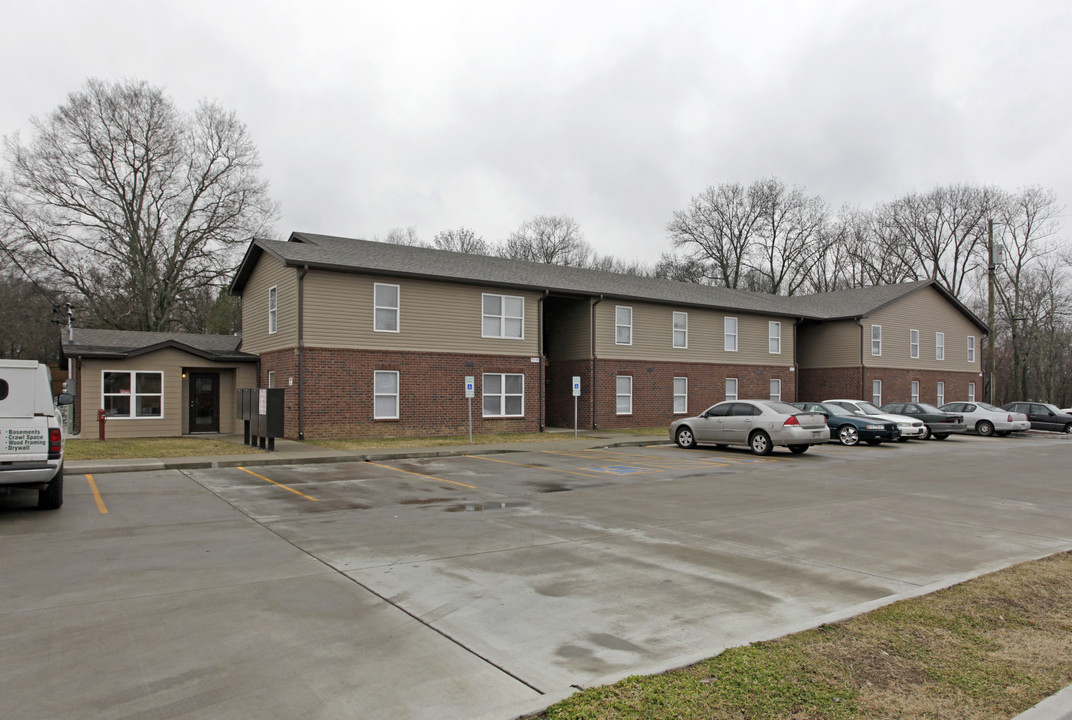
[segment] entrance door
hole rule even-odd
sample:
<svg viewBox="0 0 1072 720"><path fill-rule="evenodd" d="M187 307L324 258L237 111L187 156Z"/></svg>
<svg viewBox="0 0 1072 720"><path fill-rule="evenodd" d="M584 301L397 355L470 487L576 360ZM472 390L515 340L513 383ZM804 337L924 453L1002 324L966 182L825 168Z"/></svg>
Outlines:
<svg viewBox="0 0 1072 720"><path fill-rule="evenodd" d="M219 432L219 373L203 372L191 372L189 376L189 433L202 433Z"/></svg>

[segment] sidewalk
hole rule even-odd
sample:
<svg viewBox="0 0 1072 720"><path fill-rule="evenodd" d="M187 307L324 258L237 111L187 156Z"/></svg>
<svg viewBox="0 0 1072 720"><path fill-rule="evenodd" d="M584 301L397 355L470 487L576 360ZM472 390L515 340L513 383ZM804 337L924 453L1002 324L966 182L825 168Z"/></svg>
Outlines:
<svg viewBox="0 0 1072 720"><path fill-rule="evenodd" d="M100 460L69 460L64 463L66 475L95 474L173 469L196 469L224 467L375 461L409 458L420 458L480 455L546 450L565 451L612 447L635 447L670 442L668 436L646 435L593 431L582 431L575 440L572 431L566 433L555 432L561 439L532 442L481 444L468 444L420 448L372 448L343 450L321 447L310 443L276 438L274 452L263 451L247 454L160 458ZM243 445L242 435L222 435L215 438Z"/></svg>

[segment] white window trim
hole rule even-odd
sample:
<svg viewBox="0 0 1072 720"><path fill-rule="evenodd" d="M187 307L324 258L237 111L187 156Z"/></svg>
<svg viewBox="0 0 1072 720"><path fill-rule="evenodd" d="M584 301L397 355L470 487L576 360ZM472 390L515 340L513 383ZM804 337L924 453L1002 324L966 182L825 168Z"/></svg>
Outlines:
<svg viewBox="0 0 1072 720"><path fill-rule="evenodd" d="M374 332L400 333L401 321L401 290L400 285L388 283L374 283L373 304L373 328ZM379 305L377 301L378 290L382 287L394 287L396 291L397 306ZM378 310L392 310L395 314L395 329L377 328L378 314Z"/></svg>
<svg viewBox="0 0 1072 720"><path fill-rule="evenodd" d="M633 333L633 308L630 306L615 306L615 345L632 345ZM619 339L619 328L628 328L628 341L624 342ZM628 323L623 323L619 321L619 313L624 310L628 312Z"/></svg>
<svg viewBox="0 0 1072 720"><path fill-rule="evenodd" d="M976 347L975 336L970 336L970 334L967 338L967 362L975 362L975 355Z"/></svg>
<svg viewBox="0 0 1072 720"><path fill-rule="evenodd" d="M525 334L525 300L523 296L513 296L495 293L482 293L481 300L481 337L510 340L524 340ZM498 315L488 315L484 313L484 298L489 297L500 297L502 314ZM522 313L520 317L508 316L506 313L506 299L515 299L521 301ZM510 336L505 334L506 319L520 319L521 332L519 336ZM499 334L493 335L486 334L484 331L484 318L498 318L499 322Z"/></svg>
<svg viewBox="0 0 1072 720"><path fill-rule="evenodd" d="M672 317L672 346L676 349L688 349L688 313L684 312L674 311ZM679 315L684 319L684 327L680 329L677 326L677 321ZM677 340L679 331L684 334L684 344L678 344Z"/></svg>
<svg viewBox="0 0 1072 720"><path fill-rule="evenodd" d="M910 329L910 359L919 359L919 330L915 329Z"/></svg>
<svg viewBox="0 0 1072 720"><path fill-rule="evenodd" d="M872 404L881 408L882 402L882 380L872 380Z"/></svg>
<svg viewBox="0 0 1072 720"><path fill-rule="evenodd" d="M945 404L945 383L942 381L937 381L936 386L936 405L940 407L941 405Z"/></svg>
<svg viewBox="0 0 1072 720"><path fill-rule="evenodd" d="M276 371L268 371L267 380L267 387L270 389L275 387L274 383Z"/></svg>
<svg viewBox="0 0 1072 720"><path fill-rule="evenodd" d="M738 378L726 378L724 391L725 395L725 400L738 400L739 386ZM732 396L729 391L729 387L731 382L733 383L733 391Z"/></svg>
<svg viewBox="0 0 1072 720"><path fill-rule="evenodd" d="M400 371L379 370L375 370L373 380L373 416L375 420L395 420L400 419ZM395 377L395 385L396 391L393 393L380 393L376 391L376 377L382 374L393 374ZM394 397L394 415L378 415L376 400L381 397Z"/></svg>
<svg viewBox="0 0 1072 720"><path fill-rule="evenodd" d="M268 291L268 335L276 334L278 330L278 286L271 286Z"/></svg>
<svg viewBox="0 0 1072 720"><path fill-rule="evenodd" d="M525 416L525 375L521 373L483 373L481 379L481 405L482 417L493 418L517 418ZM497 394L490 394L486 392L487 383L485 379L490 376L500 376L502 392ZM518 414L506 414L506 398L520 396L521 400L521 408ZM521 378L521 393L507 393L507 377L516 376ZM499 397L499 413L487 413L484 401L488 397Z"/></svg>
<svg viewBox="0 0 1072 720"><path fill-rule="evenodd" d="M621 416L632 415L633 409L633 376L629 375L618 375L616 378L616 415ZM620 393L618 390L619 382L623 379L628 379L629 383L629 390L627 394ZM628 410L624 412L619 409L619 400L622 398L628 398L629 404Z"/></svg>
<svg viewBox="0 0 1072 720"><path fill-rule="evenodd" d="M781 401L781 393L782 383L781 379L773 378L770 381L770 388L769 399L773 401Z"/></svg>
<svg viewBox="0 0 1072 720"><path fill-rule="evenodd" d="M106 420L160 420L166 417L164 375L164 371L103 369L101 373L101 408L105 407L104 397L113 396L117 397L128 396L130 399L128 415L108 415ZM119 393L105 393L104 375L109 373L120 373L130 375L130 390L129 394ZM154 415L140 416L136 415L137 400L138 396L159 396L161 411L160 415ZM160 375L161 393L137 393L137 375L147 375L149 374Z"/></svg>
<svg viewBox="0 0 1072 720"><path fill-rule="evenodd" d="M911 381L911 402L918 403L919 401L919 381Z"/></svg>
<svg viewBox="0 0 1072 720"><path fill-rule="evenodd" d="M968 385L968 398L967 398L969 402L975 402L976 382L969 382Z"/></svg>
<svg viewBox="0 0 1072 720"><path fill-rule="evenodd" d="M672 394L673 396L673 414L688 414L688 378L684 376L678 376L673 378ZM684 382L684 393L677 393L677 381L680 380ZM677 409L677 401L679 397L684 399L684 409L680 410Z"/></svg>
<svg viewBox="0 0 1072 720"><path fill-rule="evenodd" d="M871 324L871 356L882 356L882 325Z"/></svg>
<svg viewBox="0 0 1072 720"><path fill-rule="evenodd" d="M739 328L738 317L728 316L724 318L724 350L727 352L737 352L739 347L739 339L738 334ZM732 337L733 348L730 347L730 340ZM733 332L730 331L730 326L732 320Z"/></svg>
<svg viewBox="0 0 1072 720"><path fill-rule="evenodd" d="M944 361L945 357L945 332L936 332L935 337L935 356L937 361Z"/></svg>
<svg viewBox="0 0 1072 720"><path fill-rule="evenodd" d="M781 321L769 321L768 326L768 350L769 354L781 354ZM776 344L777 349L771 350L772 344Z"/></svg>

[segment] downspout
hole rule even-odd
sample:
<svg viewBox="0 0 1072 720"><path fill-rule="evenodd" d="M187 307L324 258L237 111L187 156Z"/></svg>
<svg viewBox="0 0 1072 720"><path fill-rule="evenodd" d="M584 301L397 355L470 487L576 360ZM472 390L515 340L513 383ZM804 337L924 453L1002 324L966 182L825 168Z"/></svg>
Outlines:
<svg viewBox="0 0 1072 720"><path fill-rule="evenodd" d="M799 363L799 348L798 339L799 335L798 330L799 326L804 322L804 318L800 317L794 321L793 332L793 350L792 367L795 373L794 378L794 390L793 397L795 402L800 400L801 370Z"/></svg>
<svg viewBox="0 0 1072 720"><path fill-rule="evenodd" d="M299 269L298 278L298 406L298 439L304 442L304 335L303 331L304 319L304 279L309 269L307 265Z"/></svg>
<svg viewBox="0 0 1072 720"><path fill-rule="evenodd" d="M543 323L544 301L549 294L549 290L544 290L542 295L538 300L538 355L540 360L539 381L539 391L540 395L539 410L539 431L543 432L545 428L545 414L546 392L545 368Z"/></svg>
<svg viewBox="0 0 1072 720"><path fill-rule="evenodd" d="M596 306L603 301L604 297L601 294L598 299L591 303L590 308L591 336L592 372L591 384L592 410L592 430L598 429L597 414L597 362L598 358L596 348Z"/></svg>
<svg viewBox="0 0 1072 720"><path fill-rule="evenodd" d="M861 388L860 400L866 400L868 396L866 390L866 367L864 359L865 358L863 342L863 338L865 337L864 331L865 329L861 318L857 318L856 323L861 329L859 345L860 345Z"/></svg>

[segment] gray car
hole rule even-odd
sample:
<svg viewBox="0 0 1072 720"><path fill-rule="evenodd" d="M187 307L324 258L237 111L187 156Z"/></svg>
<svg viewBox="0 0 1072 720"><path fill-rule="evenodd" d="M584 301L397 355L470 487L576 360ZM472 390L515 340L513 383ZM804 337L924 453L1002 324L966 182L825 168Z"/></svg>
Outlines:
<svg viewBox="0 0 1072 720"><path fill-rule="evenodd" d="M770 455L774 446L785 446L794 454L804 453L810 445L826 443L830 437L830 431L822 414L803 411L786 403L768 400L733 400L719 403L709 408L698 416L680 419L671 423L669 430L670 438L682 448L692 448L699 444L712 444L718 447L741 445L749 447L756 455Z"/></svg>

